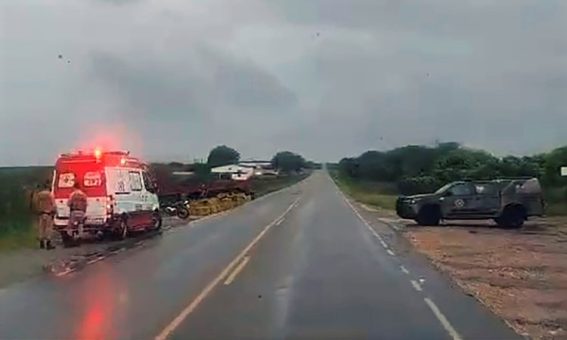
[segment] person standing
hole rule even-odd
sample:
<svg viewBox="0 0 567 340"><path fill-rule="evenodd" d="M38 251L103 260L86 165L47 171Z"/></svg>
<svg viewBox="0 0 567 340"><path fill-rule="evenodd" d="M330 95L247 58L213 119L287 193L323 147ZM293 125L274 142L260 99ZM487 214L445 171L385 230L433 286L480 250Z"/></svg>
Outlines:
<svg viewBox="0 0 567 340"><path fill-rule="evenodd" d="M56 206L54 197L49 188L49 183L46 183L43 188L36 193L34 202L38 216L38 237L41 249L46 249L50 250L56 248L52 243L53 221L56 210Z"/></svg>
<svg viewBox="0 0 567 340"><path fill-rule="evenodd" d="M68 226L69 231L72 231L74 225L78 223L78 236L82 238L84 221L86 216L87 204L87 197L85 193L80 189L80 184L76 181L74 185L74 190L71 194L68 200L67 204L70 210Z"/></svg>

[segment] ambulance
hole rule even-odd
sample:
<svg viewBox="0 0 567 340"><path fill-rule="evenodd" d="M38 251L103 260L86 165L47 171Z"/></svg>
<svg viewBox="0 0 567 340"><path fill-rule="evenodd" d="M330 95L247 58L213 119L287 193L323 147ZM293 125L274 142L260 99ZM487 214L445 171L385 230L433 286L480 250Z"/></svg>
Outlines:
<svg viewBox="0 0 567 340"><path fill-rule="evenodd" d="M107 152L97 149L91 152L79 152L60 155L56 163L53 176L52 191L56 201L55 228L60 232L65 244L70 243L88 234L92 234L98 237L108 234L112 234L125 239L130 232L146 230L156 230L161 228L162 221L159 211L159 203L157 193L157 187L151 177L146 165L137 159L130 156L130 152L120 151L113 151ZM74 190L75 183L79 183L81 189L87 196L87 206L86 217L82 226L83 235L79 235L79 226L69 226L69 208L67 204L68 199Z"/></svg>

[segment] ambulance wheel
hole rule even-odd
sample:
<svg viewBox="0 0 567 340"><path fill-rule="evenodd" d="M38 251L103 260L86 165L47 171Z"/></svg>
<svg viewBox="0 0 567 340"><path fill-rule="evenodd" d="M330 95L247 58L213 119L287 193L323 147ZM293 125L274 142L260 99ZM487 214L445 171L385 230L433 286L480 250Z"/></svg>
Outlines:
<svg viewBox="0 0 567 340"><path fill-rule="evenodd" d="M121 240L126 239L128 235L128 230L127 219L125 218L121 218L115 231L116 236Z"/></svg>
<svg viewBox="0 0 567 340"><path fill-rule="evenodd" d="M163 221L162 222L162 218L160 214L156 212L156 213L153 214L152 219L152 230L154 230L156 231L161 229Z"/></svg>

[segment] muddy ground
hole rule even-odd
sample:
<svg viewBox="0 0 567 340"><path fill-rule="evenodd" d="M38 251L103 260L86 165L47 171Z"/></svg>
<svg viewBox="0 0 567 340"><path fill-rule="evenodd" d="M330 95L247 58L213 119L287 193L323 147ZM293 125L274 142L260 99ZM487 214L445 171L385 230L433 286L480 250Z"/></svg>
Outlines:
<svg viewBox="0 0 567 340"><path fill-rule="evenodd" d="M521 230L509 230L501 229L488 222L451 222L438 227L420 227L411 222L397 222L405 226L402 233L418 251L426 255L441 270L449 274L465 292L475 297L502 318L520 334L537 339L567 339L567 218L547 218L530 222Z"/></svg>
<svg viewBox="0 0 567 340"><path fill-rule="evenodd" d="M4 287L42 274L46 272L56 273L66 270L70 266L81 265L102 255L137 246L139 242L147 238L159 236L155 233L142 233L121 241L105 240L101 241L89 240L77 247L64 248L59 237L55 236L55 241L56 249L52 250L32 249L21 249L17 251L2 253L0 257L0 290ZM187 225L188 221L168 217L164 219L164 231L165 229Z"/></svg>

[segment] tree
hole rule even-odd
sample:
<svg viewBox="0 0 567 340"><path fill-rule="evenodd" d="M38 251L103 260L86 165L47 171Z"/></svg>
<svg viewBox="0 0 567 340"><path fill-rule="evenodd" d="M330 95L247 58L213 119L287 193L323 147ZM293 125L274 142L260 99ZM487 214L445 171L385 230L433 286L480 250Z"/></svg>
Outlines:
<svg viewBox="0 0 567 340"><path fill-rule="evenodd" d="M207 161L208 166L212 168L213 167L217 167L219 166L238 163L240 158L240 154L236 150L225 145L221 145L212 149L209 154Z"/></svg>
<svg viewBox="0 0 567 340"><path fill-rule="evenodd" d="M386 154L395 170L393 176L399 178L403 176L407 176L411 177L424 175L430 172L434 166L439 150L425 146L415 145L409 145L403 147L397 148L387 152ZM442 146L444 150L452 150L449 145L452 143L447 143L450 147Z"/></svg>
<svg viewBox="0 0 567 340"><path fill-rule="evenodd" d="M471 179L488 179L500 176L499 170L500 160L485 151L462 148L451 151L437 160L433 173L435 177L444 183L460 180Z"/></svg>
<svg viewBox="0 0 567 340"><path fill-rule="evenodd" d="M169 163L168 162L168 166L172 168L181 168L185 165L184 164L179 162L174 161Z"/></svg>
<svg viewBox="0 0 567 340"><path fill-rule="evenodd" d="M545 173L544 178L545 183L552 185L559 186L567 186L567 177L560 176L561 167L567 166L567 146L557 148L552 151L544 156L545 163L544 168Z"/></svg>
<svg viewBox="0 0 567 340"><path fill-rule="evenodd" d="M302 156L289 151L282 151L284 152L279 152L273 157L271 162L273 167L284 172L297 171L302 169L306 164L305 160Z"/></svg>
<svg viewBox="0 0 567 340"><path fill-rule="evenodd" d="M356 159L354 158L342 158L338 164L338 168L341 173L351 177L355 178L359 177L358 170L358 164Z"/></svg>
<svg viewBox="0 0 567 340"><path fill-rule="evenodd" d="M509 177L535 177L540 178L546 194L546 199L553 202L567 200L567 177L560 176L560 168L567 165L567 146L557 148L551 152L522 157L510 156L499 158L485 151L466 148L455 142L438 143L433 147L414 145L410 145L383 152L379 151L367 151L355 158L343 158L338 165L339 172L343 175L356 179L386 182L396 182L400 191L404 194L410 194L430 191L443 184L454 181L463 180L486 180Z"/></svg>

